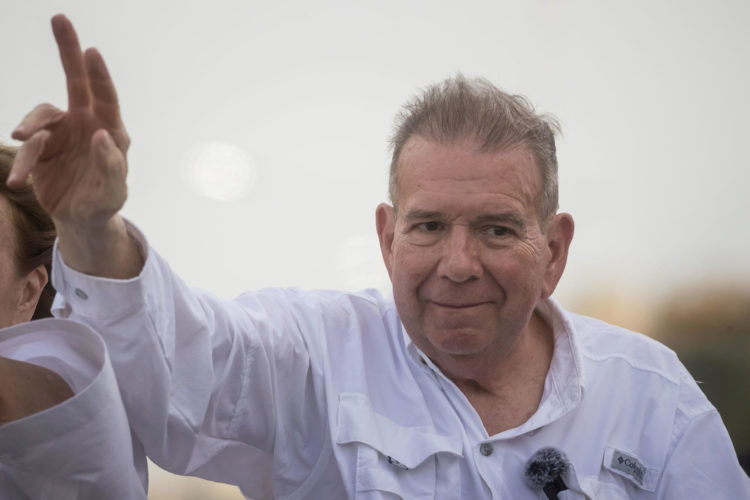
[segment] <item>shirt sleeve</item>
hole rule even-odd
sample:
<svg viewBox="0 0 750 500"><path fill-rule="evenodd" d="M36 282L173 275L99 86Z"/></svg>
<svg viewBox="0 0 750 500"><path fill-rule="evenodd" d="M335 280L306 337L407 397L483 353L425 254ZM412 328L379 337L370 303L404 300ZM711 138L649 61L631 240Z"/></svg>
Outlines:
<svg viewBox="0 0 750 500"><path fill-rule="evenodd" d="M82 325L58 319L49 319L24 324L1 331L0 350L4 356L54 369L72 386L75 395L60 404L0 427L0 497L25 499L86 500L109 498L117 500L146 499L146 463L144 457L134 458L133 444L124 409L117 390L116 380L102 339Z"/></svg>
<svg viewBox="0 0 750 500"><path fill-rule="evenodd" d="M53 262L53 284L59 293L54 309L56 315L75 319L90 325L102 334L108 346L122 397L131 425L153 461L170 472L193 475L240 486L244 493L255 498L269 498L273 489L272 478L273 457L280 442L278 435L284 422L292 418L302 424L295 432L301 440L310 435L318 435L324 420L315 409L321 406L310 382L311 367L306 343L300 332L300 327L285 299L269 294L257 294L238 300L221 300L205 292L187 287L170 269L167 263L150 248L137 230L129 224L129 231L147 252L144 268L138 277L128 280L102 279L78 273L66 266L56 251ZM313 446L301 446L296 458L311 468L320 450Z"/></svg>
<svg viewBox="0 0 750 500"><path fill-rule="evenodd" d="M673 448L666 463L656 497L664 500L691 498L713 498L750 499L750 480L740 465L729 435L718 412L708 401L687 371L683 367L680 400L673 432Z"/></svg>

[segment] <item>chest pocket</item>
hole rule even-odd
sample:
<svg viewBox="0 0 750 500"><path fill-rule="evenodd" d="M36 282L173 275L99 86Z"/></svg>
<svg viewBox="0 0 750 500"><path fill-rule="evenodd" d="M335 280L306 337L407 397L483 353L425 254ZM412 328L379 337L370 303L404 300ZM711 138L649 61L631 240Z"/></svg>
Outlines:
<svg viewBox="0 0 750 500"><path fill-rule="evenodd" d="M435 428L424 426L403 426L374 411L367 397L362 394L348 393L340 395L336 438L338 445L356 446L356 479L355 483L356 499L364 500L387 499L431 500L443 498L457 498L460 491L459 465L458 460L462 455L462 439L458 436L444 436L436 433ZM438 484L442 487L437 491Z"/></svg>

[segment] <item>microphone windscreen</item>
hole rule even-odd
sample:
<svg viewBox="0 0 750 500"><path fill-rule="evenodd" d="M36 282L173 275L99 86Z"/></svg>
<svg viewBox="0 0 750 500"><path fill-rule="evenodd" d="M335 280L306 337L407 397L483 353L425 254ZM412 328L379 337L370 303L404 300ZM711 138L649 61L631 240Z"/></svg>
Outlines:
<svg viewBox="0 0 750 500"><path fill-rule="evenodd" d="M553 447L545 447L540 449L528 460L525 470L525 477L528 483L533 487L541 488L566 473L569 467L569 460L563 452Z"/></svg>

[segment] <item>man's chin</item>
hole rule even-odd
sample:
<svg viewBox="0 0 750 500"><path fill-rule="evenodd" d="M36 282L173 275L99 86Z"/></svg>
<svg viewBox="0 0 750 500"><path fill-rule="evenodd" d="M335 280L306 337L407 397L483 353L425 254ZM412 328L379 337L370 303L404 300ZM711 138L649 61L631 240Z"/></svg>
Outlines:
<svg viewBox="0 0 750 500"><path fill-rule="evenodd" d="M470 356L480 353L487 348L488 342L487 335L476 331L472 329L461 329L455 330L454 329L438 331L425 334L432 349L438 354L445 356L459 357Z"/></svg>

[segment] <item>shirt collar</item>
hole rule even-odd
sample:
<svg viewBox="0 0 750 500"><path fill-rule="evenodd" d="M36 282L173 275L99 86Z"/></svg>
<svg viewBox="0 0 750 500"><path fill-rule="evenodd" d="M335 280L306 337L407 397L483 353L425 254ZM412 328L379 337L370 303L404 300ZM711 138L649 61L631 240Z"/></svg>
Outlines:
<svg viewBox="0 0 750 500"><path fill-rule="evenodd" d="M584 375L581 362L579 341L574 328L566 312L556 300L550 298L540 302L535 311L552 327L554 339L554 349L552 358L545 383L545 389L538 410L530 420L540 419L538 426L544 425L560 418L575 408L583 397L584 387Z"/></svg>

